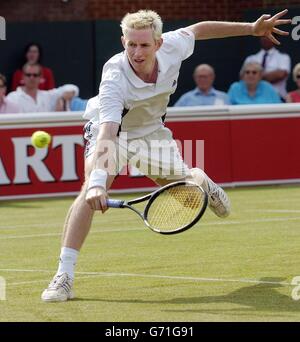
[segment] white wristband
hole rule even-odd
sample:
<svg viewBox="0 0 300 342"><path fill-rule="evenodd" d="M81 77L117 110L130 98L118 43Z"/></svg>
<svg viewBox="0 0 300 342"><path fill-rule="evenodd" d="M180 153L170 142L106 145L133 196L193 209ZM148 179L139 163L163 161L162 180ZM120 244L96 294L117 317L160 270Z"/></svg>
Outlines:
<svg viewBox="0 0 300 342"><path fill-rule="evenodd" d="M103 187L106 191L106 186L107 176L108 176L107 172L101 169L96 169L92 171L89 178L88 186L88 190L94 187Z"/></svg>

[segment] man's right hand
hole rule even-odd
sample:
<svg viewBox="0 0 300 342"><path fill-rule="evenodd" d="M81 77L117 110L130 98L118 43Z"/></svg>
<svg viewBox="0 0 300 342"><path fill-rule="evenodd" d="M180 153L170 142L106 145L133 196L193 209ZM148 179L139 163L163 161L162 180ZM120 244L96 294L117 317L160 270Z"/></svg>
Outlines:
<svg viewBox="0 0 300 342"><path fill-rule="evenodd" d="M107 204L106 204L108 196L107 193L104 188L100 187L94 187L90 189L89 189L86 194L86 200L89 205L90 205L91 209L96 210L101 210L103 214L107 209Z"/></svg>

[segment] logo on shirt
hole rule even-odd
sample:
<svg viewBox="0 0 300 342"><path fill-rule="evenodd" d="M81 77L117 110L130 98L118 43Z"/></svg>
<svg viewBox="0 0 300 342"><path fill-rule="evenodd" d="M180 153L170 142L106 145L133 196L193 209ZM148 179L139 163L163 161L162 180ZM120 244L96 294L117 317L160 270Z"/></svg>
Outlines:
<svg viewBox="0 0 300 342"><path fill-rule="evenodd" d="M176 82L178 81L174 80L172 86L173 87L178 83Z"/></svg>

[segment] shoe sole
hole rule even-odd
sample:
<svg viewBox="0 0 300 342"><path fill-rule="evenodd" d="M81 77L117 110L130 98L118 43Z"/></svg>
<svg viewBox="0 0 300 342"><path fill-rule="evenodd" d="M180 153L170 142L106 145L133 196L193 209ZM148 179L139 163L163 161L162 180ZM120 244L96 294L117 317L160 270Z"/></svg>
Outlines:
<svg viewBox="0 0 300 342"><path fill-rule="evenodd" d="M74 294L75 293L71 292L68 297L64 296L52 298L45 298L41 297L41 300L44 302L65 302L69 300L72 300L74 298Z"/></svg>

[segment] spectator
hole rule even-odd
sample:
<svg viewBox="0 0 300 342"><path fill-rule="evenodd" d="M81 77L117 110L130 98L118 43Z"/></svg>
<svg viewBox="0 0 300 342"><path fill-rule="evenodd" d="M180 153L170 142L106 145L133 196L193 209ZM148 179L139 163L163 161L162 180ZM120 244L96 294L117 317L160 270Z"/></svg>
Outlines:
<svg viewBox="0 0 300 342"><path fill-rule="evenodd" d="M262 79L271 83L282 99L285 100L287 93L286 87L287 83L288 76L291 70L291 60L288 54L282 53L274 47L274 43L266 37L261 37L260 40L262 49L258 53L251 55L246 58L245 63L254 62L260 63L263 69L263 74Z"/></svg>
<svg viewBox="0 0 300 342"><path fill-rule="evenodd" d="M23 65L28 64L41 64L42 60L42 49L40 45L36 43L30 43L25 47L24 52L23 58L21 66L23 69ZM41 66L41 74L39 86L39 90L49 90L55 88L55 83L53 73L51 69L43 66ZM16 90L18 86L24 86L24 80L23 73L21 69L14 71L12 82L12 88L11 86L12 91Z"/></svg>
<svg viewBox="0 0 300 342"><path fill-rule="evenodd" d="M19 111L19 109L17 105L8 100L5 96L7 87L6 86L6 78L4 75L0 74L0 114L5 113L18 113Z"/></svg>
<svg viewBox="0 0 300 342"><path fill-rule="evenodd" d="M213 86L215 78L215 71L210 65L206 64L200 64L195 68L193 76L196 85L195 89L183 94L175 104L174 106L190 106L213 105L219 105L230 104L227 94L223 92L216 90Z"/></svg>
<svg viewBox="0 0 300 342"><path fill-rule="evenodd" d="M235 105L240 104L258 104L277 103L281 103L281 99L270 83L262 80L262 76L263 72L262 66L258 63L251 62L243 65L240 74L241 79L239 82L235 82L231 85L228 93L231 103Z"/></svg>
<svg viewBox="0 0 300 342"><path fill-rule="evenodd" d="M79 90L77 86L71 84L49 90L39 90L38 87L40 82L41 74L41 66L37 64L26 64L23 68L24 78L24 87L18 87L16 91L10 93L7 97L9 99L13 102L19 105L20 111L24 113L29 112L46 112L55 111L56 104L59 98L66 96L67 93L72 92L72 96L78 96Z"/></svg>
<svg viewBox="0 0 300 342"><path fill-rule="evenodd" d="M293 69L293 79L297 86L297 89L287 94L286 101L286 102L293 103L291 102L298 103L300 102L300 63L297 63Z"/></svg>
<svg viewBox="0 0 300 342"><path fill-rule="evenodd" d="M68 92L62 97L57 101L56 107L56 111L85 111L88 100L87 99L83 99L77 96L74 96L73 92Z"/></svg>
<svg viewBox="0 0 300 342"><path fill-rule="evenodd" d="M83 99L79 97L74 96L71 101L70 104L70 110L73 111L84 111L86 108L88 100L87 99Z"/></svg>

